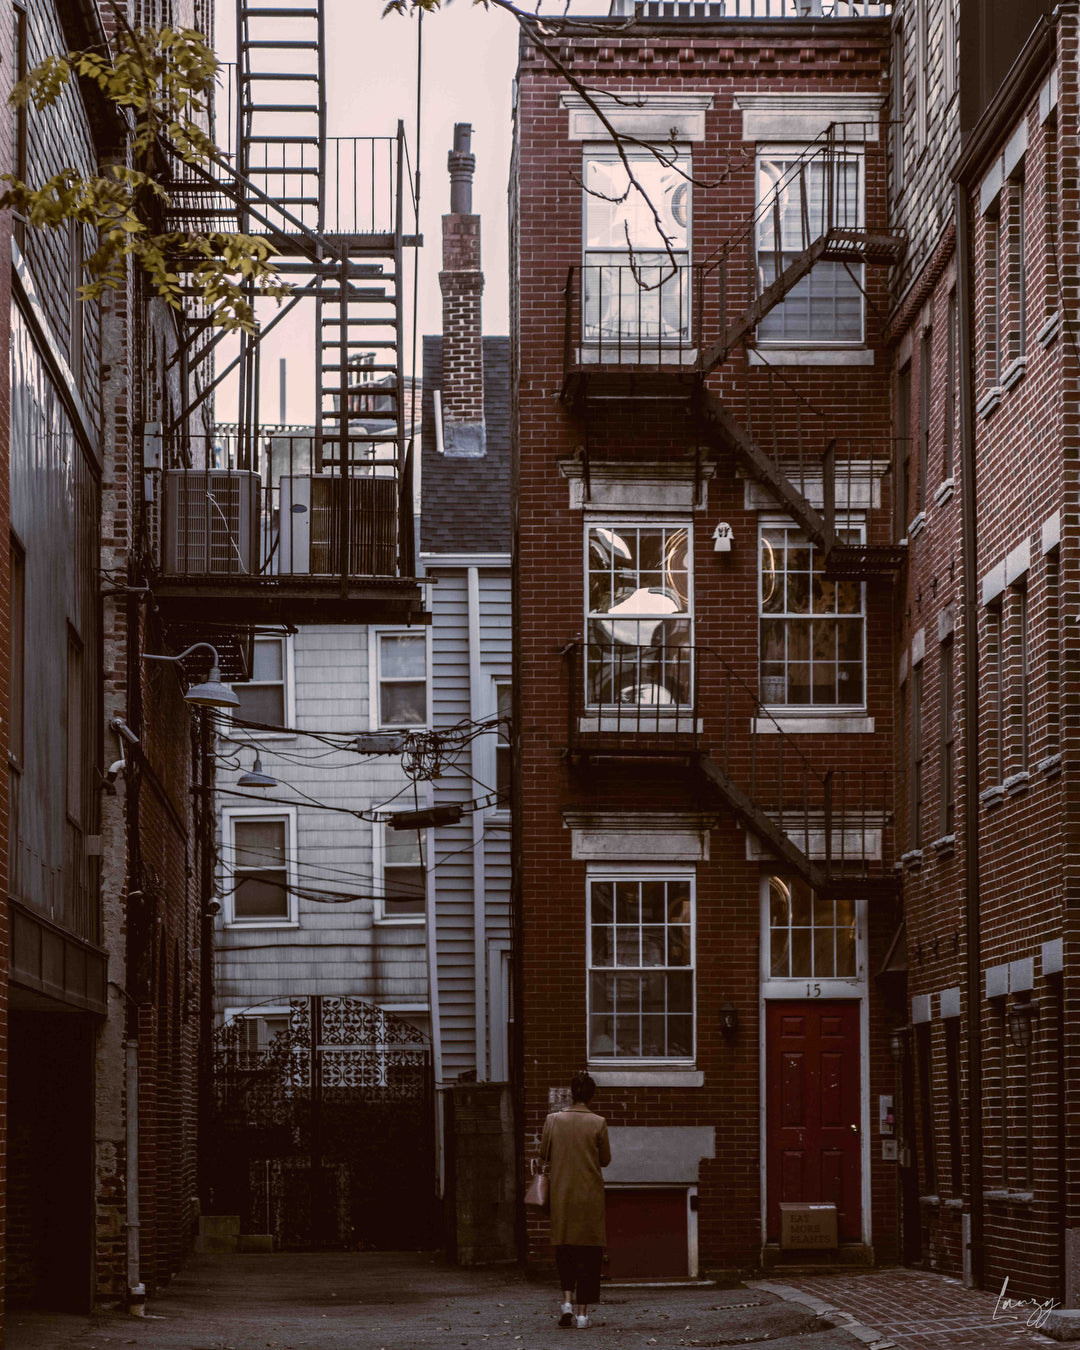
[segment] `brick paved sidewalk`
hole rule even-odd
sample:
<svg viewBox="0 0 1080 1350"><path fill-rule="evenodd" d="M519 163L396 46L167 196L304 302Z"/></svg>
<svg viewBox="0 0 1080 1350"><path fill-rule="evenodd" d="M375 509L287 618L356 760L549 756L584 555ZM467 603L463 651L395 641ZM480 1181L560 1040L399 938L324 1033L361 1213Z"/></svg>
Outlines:
<svg viewBox="0 0 1080 1350"><path fill-rule="evenodd" d="M748 1282L751 1287L771 1291L798 1302L805 1302L815 1313L826 1308L847 1314L871 1335L856 1334L875 1350L1001 1350L1053 1345L1057 1343L1033 1327L1040 1320L1036 1309L1001 1309L996 1292L966 1289L959 1281L932 1273L902 1269L886 1269L847 1275L813 1276L787 1276L776 1270L768 1280Z"/></svg>

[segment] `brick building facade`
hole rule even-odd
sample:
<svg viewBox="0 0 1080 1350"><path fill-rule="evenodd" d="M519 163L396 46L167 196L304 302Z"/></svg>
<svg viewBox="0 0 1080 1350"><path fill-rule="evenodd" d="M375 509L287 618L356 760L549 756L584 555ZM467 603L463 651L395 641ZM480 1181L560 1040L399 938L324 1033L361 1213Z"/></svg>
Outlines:
<svg viewBox="0 0 1080 1350"><path fill-rule="evenodd" d="M782 1202L838 1200L840 1235L852 1260L895 1253L895 1168L880 1155L877 1102L892 1086L881 988L869 977L883 962L897 921L890 834L893 634L889 379L882 327L895 242L887 236L887 16L818 23L733 21L604 23L557 48L590 96L568 86L528 44L520 52L512 208L517 397L517 665L521 680L520 933L526 1153L534 1152L544 1114L584 1064L598 1081L615 1157L608 1171L610 1275L677 1275L778 1259ZM824 262L793 291L795 266L816 233L846 229L850 259ZM662 146L629 152L663 219L662 239L612 146L613 133ZM758 344L748 346L754 275L779 283L786 304L760 307ZM798 1065L820 1060L830 1072L801 1079ZM541 1257L545 1233L537 1224L529 1252Z"/></svg>
<svg viewBox="0 0 1080 1350"><path fill-rule="evenodd" d="M807 1259L780 1246L781 1202L835 1202L842 1261L902 1259L1025 1295L1076 1301L1071 1174L1070 858L1069 585L1076 352L1071 319L1076 9L925 2L777 16L750 4L728 19L709 7L621 26L622 12L520 51L512 205L517 413L516 622L522 781L518 837L521 1062L526 1157L573 1071L589 1066L611 1129L609 1274L656 1275ZM544 1225L533 1222L528 1254L545 1259Z"/></svg>
<svg viewBox="0 0 1080 1350"><path fill-rule="evenodd" d="M156 565L156 518L142 461L145 426L173 416L190 394L188 375L172 357L179 342L177 321L136 273L99 303L83 303L76 294L93 241L81 227L34 229L7 214L3 217L5 306L3 373L5 549L5 829L8 842L5 917L12 939L4 983L9 1074L3 1116L6 1134L7 1305L82 1310L96 1302L125 1305L167 1282L191 1244L197 1213L196 1103L204 955L201 887L213 830L199 825L201 774L198 734L175 667L142 660L171 649L148 592ZM71 85L53 107L10 111L3 166L35 186L69 164L88 174L123 150L124 131L114 111L88 87ZM105 43L112 19L93 8L45 2L6 10L4 80L57 52ZM177 13L175 21L206 30L211 13L201 2Z"/></svg>

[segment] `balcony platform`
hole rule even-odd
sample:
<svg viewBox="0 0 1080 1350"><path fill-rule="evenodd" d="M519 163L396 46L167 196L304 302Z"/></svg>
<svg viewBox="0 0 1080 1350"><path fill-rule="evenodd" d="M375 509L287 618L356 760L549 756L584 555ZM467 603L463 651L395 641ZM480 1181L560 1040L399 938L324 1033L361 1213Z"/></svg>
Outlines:
<svg viewBox="0 0 1080 1350"><path fill-rule="evenodd" d="M341 578L329 576L162 575L153 583L153 598L163 621L170 627L181 625L203 628L215 625L242 627L261 624L288 625L320 623L341 624L431 624L431 615L425 611L422 588L415 578Z"/></svg>
<svg viewBox="0 0 1080 1350"><path fill-rule="evenodd" d="M586 401L640 401L691 402L697 394L701 377L696 367L676 364L631 364L628 358L621 363L582 363L569 366L565 372L560 397L563 404L576 405Z"/></svg>

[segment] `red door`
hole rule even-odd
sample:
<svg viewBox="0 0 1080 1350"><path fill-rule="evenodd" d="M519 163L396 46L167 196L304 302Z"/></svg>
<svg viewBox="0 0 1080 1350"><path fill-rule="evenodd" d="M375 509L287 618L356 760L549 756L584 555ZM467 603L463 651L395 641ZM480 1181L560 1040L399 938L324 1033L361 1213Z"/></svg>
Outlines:
<svg viewBox="0 0 1080 1350"><path fill-rule="evenodd" d="M767 1240L778 1241L780 1233L780 1202L836 1203L838 1213L838 1234L840 1242L861 1240L861 1182L859 1004L854 1002L794 1003L771 1001L766 1004L767 1134Z"/></svg>

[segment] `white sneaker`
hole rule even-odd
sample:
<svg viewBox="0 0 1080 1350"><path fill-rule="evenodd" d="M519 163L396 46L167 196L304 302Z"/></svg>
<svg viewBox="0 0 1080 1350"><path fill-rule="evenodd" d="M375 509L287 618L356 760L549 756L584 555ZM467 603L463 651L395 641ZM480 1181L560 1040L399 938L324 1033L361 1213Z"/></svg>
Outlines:
<svg viewBox="0 0 1080 1350"><path fill-rule="evenodd" d="M568 1302L564 1302L561 1306L560 1311L561 1314L558 1321L559 1328L569 1328L575 1325L575 1319L572 1304Z"/></svg>
<svg viewBox="0 0 1080 1350"><path fill-rule="evenodd" d="M575 1315L575 1324L578 1329L584 1329L590 1327L591 1325L588 1315Z"/></svg>

